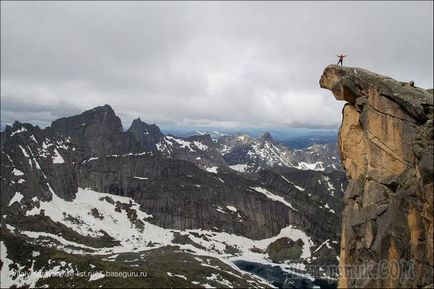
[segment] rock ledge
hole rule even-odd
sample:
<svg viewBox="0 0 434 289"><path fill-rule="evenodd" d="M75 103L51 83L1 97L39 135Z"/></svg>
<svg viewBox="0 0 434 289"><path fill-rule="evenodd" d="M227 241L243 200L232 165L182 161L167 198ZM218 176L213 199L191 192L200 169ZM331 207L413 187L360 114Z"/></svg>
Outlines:
<svg viewBox="0 0 434 289"><path fill-rule="evenodd" d="M345 269L341 271L339 286L345 288L359 288L425 287L433 284L433 119L433 91L416 87L411 83L402 82L359 68L330 65L324 71L319 83L321 87L331 90L336 99L346 101L343 111L343 118L339 133L339 144L341 159L350 181L345 193L345 208L343 214L340 265ZM378 277L382 260L390 265L405 261L407 266L397 266L397 274ZM348 265L361 265L366 262L372 266L365 271L371 273L368 278L353 278L354 268Z"/></svg>

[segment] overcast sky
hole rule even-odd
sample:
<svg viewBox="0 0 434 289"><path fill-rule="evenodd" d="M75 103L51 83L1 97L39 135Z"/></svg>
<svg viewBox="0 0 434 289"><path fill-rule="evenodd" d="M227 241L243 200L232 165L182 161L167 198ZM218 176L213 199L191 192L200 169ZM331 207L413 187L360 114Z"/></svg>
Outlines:
<svg viewBox="0 0 434 289"><path fill-rule="evenodd" d="M110 104L127 127L138 115L145 121L166 126L209 126L226 128L259 126L268 127L336 127L340 124L342 103L336 101L330 92L320 88L318 82L323 70L328 64L337 62L336 53L348 54L344 64L368 69L405 81L414 80L417 86L431 89L433 76L433 2L234 2L40 2L7 2L1 1L1 127L16 120L42 125L49 124L57 118L72 115L99 105Z"/></svg>

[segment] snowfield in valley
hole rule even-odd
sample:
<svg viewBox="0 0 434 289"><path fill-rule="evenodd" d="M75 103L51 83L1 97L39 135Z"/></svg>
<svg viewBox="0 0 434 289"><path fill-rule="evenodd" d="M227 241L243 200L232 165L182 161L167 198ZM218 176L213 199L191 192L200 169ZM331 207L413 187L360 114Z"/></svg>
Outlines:
<svg viewBox="0 0 434 289"><path fill-rule="evenodd" d="M89 189L79 188L74 200L69 202L62 199L53 192L52 200L48 202L40 202L40 206L26 212L28 216L40 215L43 210L45 216L68 227L84 236L99 237L105 232L119 242L118 246L98 248L66 240L62 236L41 232L25 231L19 232L45 245L58 241L61 245L55 245L60 249L73 254L92 254L96 255L113 254L144 251L166 246L179 246L181 250L187 250L198 256L207 256L217 258L234 268L239 270L232 262L236 260L246 260L260 263L277 265L269 260L266 253L258 253L258 249L264 252L269 244L282 237L287 237L293 241L300 240L304 243L301 258L306 259L312 256L311 249L314 245L311 239L303 231L291 226L282 229L277 236L261 240L253 240L245 237L223 232L219 232L197 229L183 231L163 228L147 222L152 216L140 210L138 204L131 198L96 192ZM137 227L128 217L125 211L116 210L116 203L126 204L136 211L137 217L144 224L143 228ZM176 233L189 238L200 246L194 246L190 244L179 244L173 242ZM262 188L254 188L254 190L276 201L283 202L290 207L290 204ZM225 208L219 208L225 213L237 214L238 209L228 204ZM7 285L13 272L2 269L2 275ZM240 252L234 255L225 252L228 245L235 248ZM36 280L15 280L16 284L31 281L31 284L35 284ZM98 217L93 216L92 212L98 212ZM6 250L2 242L2 254ZM11 225L8 230L16 230ZM19 194L14 201L19 201ZM286 269L289 273L293 271Z"/></svg>

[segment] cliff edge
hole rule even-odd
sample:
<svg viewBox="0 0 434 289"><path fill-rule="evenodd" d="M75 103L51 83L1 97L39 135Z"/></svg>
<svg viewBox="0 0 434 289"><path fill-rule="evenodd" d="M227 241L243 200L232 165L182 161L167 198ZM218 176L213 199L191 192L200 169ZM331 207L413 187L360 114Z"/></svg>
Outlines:
<svg viewBox="0 0 434 289"><path fill-rule="evenodd" d="M349 182L344 198L345 207L343 212L339 287L345 288L374 287L378 288L417 287L433 287L433 91L415 87L413 82L405 83L363 69L330 65L324 71L320 80L320 87L331 90L336 99L346 101L342 112L343 118L339 133L339 145L342 163L346 171Z"/></svg>

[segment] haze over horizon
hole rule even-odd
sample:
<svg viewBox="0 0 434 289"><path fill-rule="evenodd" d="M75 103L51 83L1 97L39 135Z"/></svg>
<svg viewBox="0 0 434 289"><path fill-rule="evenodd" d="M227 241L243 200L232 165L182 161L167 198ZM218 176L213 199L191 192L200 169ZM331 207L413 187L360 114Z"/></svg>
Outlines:
<svg viewBox="0 0 434 289"><path fill-rule="evenodd" d="M323 69L329 64L337 62L336 54L347 53L344 65L360 67L404 81L414 80L418 87L433 88L433 2L344 2L340 3L322 2L199 2L187 3L161 2L5 2L1 1L1 127L16 120L43 126L60 117L73 115L99 105L110 104L123 122L126 129L135 117L166 128L221 128L227 130L254 128L291 130L297 128L336 129L340 123L343 102L338 102L326 91L319 88L318 81Z"/></svg>

